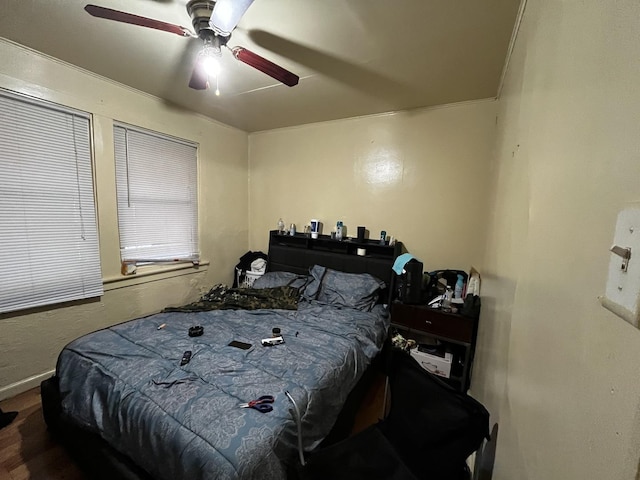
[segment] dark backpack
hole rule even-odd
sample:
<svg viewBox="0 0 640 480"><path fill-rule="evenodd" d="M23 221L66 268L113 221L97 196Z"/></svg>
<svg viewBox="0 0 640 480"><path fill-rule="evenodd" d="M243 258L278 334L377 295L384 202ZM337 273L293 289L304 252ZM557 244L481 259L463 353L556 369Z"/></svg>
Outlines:
<svg viewBox="0 0 640 480"><path fill-rule="evenodd" d="M407 467L419 478L445 480L457 480L461 478L466 467L465 462L468 457L481 446L484 439L489 437L489 414L483 405L470 396L455 389L422 368L414 358L404 351L394 349L389 377L392 396L390 413L379 426L385 436L393 445Z"/></svg>
<svg viewBox="0 0 640 480"><path fill-rule="evenodd" d="M427 303L436 297L445 293L445 283L440 280L446 281L446 285L453 287L456 285L458 275L462 275L465 283L467 282L468 276L466 272L458 270L438 270L436 271L428 272L425 276L423 283L424 284L423 293L423 302Z"/></svg>
<svg viewBox="0 0 640 480"><path fill-rule="evenodd" d="M489 437L489 413L481 404L471 397L454 389L424 369L407 353L398 349L392 349L389 374L391 394L391 406L389 415L383 420L352 437L312 453L301 471L300 478L307 480L417 480L461 480L470 478L465 459L482 445L484 439Z"/></svg>

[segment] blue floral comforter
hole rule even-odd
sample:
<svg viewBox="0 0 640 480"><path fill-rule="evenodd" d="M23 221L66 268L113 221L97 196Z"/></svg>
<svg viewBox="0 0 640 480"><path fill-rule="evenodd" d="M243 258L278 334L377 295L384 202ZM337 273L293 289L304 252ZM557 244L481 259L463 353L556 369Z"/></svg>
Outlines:
<svg viewBox="0 0 640 480"><path fill-rule="evenodd" d="M289 390L301 411L304 449L309 450L316 446L331 429L348 394L381 348L388 326L387 312L379 304L370 312L324 305L313 302L300 302L298 310L213 311L188 313L163 313L128 322L89 334L72 342L61 352L57 367L64 414L82 427L97 433L157 479L286 479L286 464L296 460L297 437L292 405L284 393ZM274 411L266 413L237 406L265 394L275 395ZM280 327L285 344L264 348L259 340L270 336L273 327ZM197 337L188 336L189 328L196 325L204 326L204 335ZM234 340L251 344L251 348L244 350L227 345ZM180 367L183 352L192 351L190 363Z"/></svg>

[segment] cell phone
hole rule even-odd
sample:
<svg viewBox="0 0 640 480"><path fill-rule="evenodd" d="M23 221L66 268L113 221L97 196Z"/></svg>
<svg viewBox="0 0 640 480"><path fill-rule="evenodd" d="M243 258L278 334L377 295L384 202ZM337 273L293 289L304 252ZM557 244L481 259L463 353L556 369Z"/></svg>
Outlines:
<svg viewBox="0 0 640 480"><path fill-rule="evenodd" d="M252 345L250 344L234 340L229 343L228 346L230 346L238 348L245 350L251 348Z"/></svg>
<svg viewBox="0 0 640 480"><path fill-rule="evenodd" d="M192 356L192 352L190 351L185 351L181 360L180 366L183 366L190 362Z"/></svg>

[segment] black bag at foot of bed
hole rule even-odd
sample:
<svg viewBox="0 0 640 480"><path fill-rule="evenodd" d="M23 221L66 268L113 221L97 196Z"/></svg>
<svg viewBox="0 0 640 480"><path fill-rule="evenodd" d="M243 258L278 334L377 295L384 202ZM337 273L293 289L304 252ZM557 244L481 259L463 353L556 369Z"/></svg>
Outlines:
<svg viewBox="0 0 640 480"><path fill-rule="evenodd" d="M489 438L489 414L484 406L468 395L455 390L419 366L412 357L403 351L394 348L391 354L389 377L391 396L391 406L389 415L377 424L352 437L323 449L312 452L299 475L302 480L330 479L335 480L470 480L470 472L466 464L466 458L481 446L485 438Z"/></svg>

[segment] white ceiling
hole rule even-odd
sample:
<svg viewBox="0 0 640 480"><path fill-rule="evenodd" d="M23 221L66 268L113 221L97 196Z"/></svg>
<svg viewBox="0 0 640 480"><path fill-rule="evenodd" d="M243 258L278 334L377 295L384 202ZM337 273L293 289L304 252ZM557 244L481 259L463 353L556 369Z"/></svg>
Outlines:
<svg viewBox="0 0 640 480"><path fill-rule="evenodd" d="M520 0L255 0L233 33L229 45L246 47L300 76L300 84L288 87L234 59L228 50L223 50L222 71L219 82L220 96L215 96L214 90L196 91L188 87L195 55L203 41L196 38L183 38L169 33L93 17L84 11L85 4L90 3L192 28L183 0L0 0L0 36L166 100L173 105L194 111L249 132L314 122L492 97L496 95Z"/></svg>

